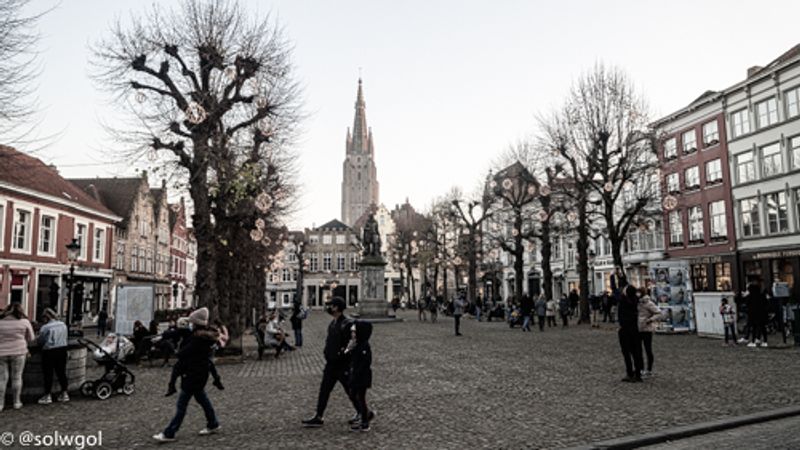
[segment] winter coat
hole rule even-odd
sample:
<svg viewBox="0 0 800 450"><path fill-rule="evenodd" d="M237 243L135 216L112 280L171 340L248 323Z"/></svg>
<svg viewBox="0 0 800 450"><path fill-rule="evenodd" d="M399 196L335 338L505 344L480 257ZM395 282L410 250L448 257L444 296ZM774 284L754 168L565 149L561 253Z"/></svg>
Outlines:
<svg viewBox="0 0 800 450"><path fill-rule="evenodd" d="M521 312L523 316L531 316L532 311L534 306L534 302L532 298L526 295L522 297L521 304Z"/></svg>
<svg viewBox="0 0 800 450"><path fill-rule="evenodd" d="M574 291L569 294L569 305L574 308L578 305L580 298L578 294Z"/></svg>
<svg viewBox="0 0 800 450"><path fill-rule="evenodd" d="M722 317L724 324L731 324L735 323L735 312L733 306L729 304L725 304L720 306L720 314Z"/></svg>
<svg viewBox="0 0 800 450"><path fill-rule="evenodd" d="M758 287L748 287L748 295L746 296L747 314L751 317L751 321L764 324L767 321L769 308L768 302L765 296Z"/></svg>
<svg viewBox="0 0 800 450"><path fill-rule="evenodd" d="M666 319L666 316L647 294L639 299L638 308L638 328L640 332L655 332L657 326L656 322Z"/></svg>
<svg viewBox="0 0 800 450"><path fill-rule="evenodd" d="M457 298L453 303L453 315L455 316L459 316L463 315L464 309L466 305L466 301L460 298Z"/></svg>
<svg viewBox="0 0 800 450"><path fill-rule="evenodd" d="M536 314L539 316L545 316L547 303L543 298L539 298L535 303Z"/></svg>
<svg viewBox="0 0 800 450"><path fill-rule="evenodd" d="M629 298L625 295L620 295L618 307L618 318L620 326L623 330L630 331L638 331L638 298Z"/></svg>
<svg viewBox="0 0 800 450"><path fill-rule="evenodd" d="M187 341L178 353L178 360L175 366L175 371L181 378L181 389L185 392L191 394L203 391L207 382L209 374L210 358L213 346L219 338L219 334L215 330L203 327L200 327L192 332Z"/></svg>
<svg viewBox="0 0 800 450"><path fill-rule="evenodd" d="M549 317L554 317L556 314L556 301L551 299L546 302L546 315Z"/></svg>
<svg viewBox="0 0 800 450"><path fill-rule="evenodd" d="M371 388L372 376L371 366L372 358L371 348L369 342L372 332L372 324L368 322L356 321L356 345L350 352L350 363L349 386L351 390L361 390Z"/></svg>
<svg viewBox="0 0 800 450"><path fill-rule="evenodd" d="M348 356L343 353L349 341L350 333L350 327L353 321L342 314L338 319L332 320L329 325L324 350L324 356L327 364L334 366L345 365L348 361Z"/></svg>
<svg viewBox="0 0 800 450"><path fill-rule="evenodd" d="M569 300L565 297L559 301L559 313L562 315L567 315L569 312L570 307Z"/></svg>

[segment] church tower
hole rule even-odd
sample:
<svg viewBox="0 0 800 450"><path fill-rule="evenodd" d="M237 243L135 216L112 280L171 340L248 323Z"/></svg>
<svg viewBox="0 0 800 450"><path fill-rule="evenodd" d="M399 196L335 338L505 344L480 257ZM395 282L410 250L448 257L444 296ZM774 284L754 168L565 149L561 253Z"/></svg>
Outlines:
<svg viewBox="0 0 800 450"><path fill-rule="evenodd" d="M346 154L343 167L341 218L344 223L351 226L373 205L378 205L379 191L376 168L374 161L374 150L372 132L367 126L361 77L358 81L357 99L355 105L355 116L352 131L348 127L346 141Z"/></svg>

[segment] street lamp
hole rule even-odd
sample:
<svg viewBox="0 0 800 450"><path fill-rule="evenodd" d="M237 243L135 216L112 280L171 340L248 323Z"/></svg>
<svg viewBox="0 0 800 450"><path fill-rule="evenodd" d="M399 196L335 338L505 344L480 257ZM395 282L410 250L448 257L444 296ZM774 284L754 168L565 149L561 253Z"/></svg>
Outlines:
<svg viewBox="0 0 800 450"><path fill-rule="evenodd" d="M67 310L66 323L67 327L71 326L73 312L72 310L74 301L73 297L74 289L74 276L75 264L78 258L81 248L78 240L73 238L71 242L66 245L67 253L67 258L70 264L70 267L68 285Z"/></svg>

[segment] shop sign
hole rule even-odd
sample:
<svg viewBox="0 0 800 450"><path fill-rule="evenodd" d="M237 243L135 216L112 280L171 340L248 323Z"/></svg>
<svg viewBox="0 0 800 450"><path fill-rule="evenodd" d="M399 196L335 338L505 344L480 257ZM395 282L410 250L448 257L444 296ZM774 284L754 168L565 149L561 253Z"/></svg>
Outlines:
<svg viewBox="0 0 800 450"><path fill-rule="evenodd" d="M710 256L706 257L694 258L690 259L690 264L696 265L697 264L710 264L722 262L722 257L720 256Z"/></svg>
<svg viewBox="0 0 800 450"><path fill-rule="evenodd" d="M756 260L769 259L785 258L796 257L800 257L800 249L793 249L789 250L767 252L759 252L752 255L752 259Z"/></svg>

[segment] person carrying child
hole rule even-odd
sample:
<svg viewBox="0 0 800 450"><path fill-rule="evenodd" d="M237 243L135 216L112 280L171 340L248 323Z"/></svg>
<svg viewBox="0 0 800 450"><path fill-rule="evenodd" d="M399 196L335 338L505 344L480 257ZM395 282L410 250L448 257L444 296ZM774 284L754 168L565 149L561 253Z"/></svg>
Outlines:
<svg viewBox="0 0 800 450"><path fill-rule="evenodd" d="M720 314L723 320L725 340L724 345L736 345L736 324L734 308L729 303L727 298L721 298ZM729 344L729 334L732 339Z"/></svg>

